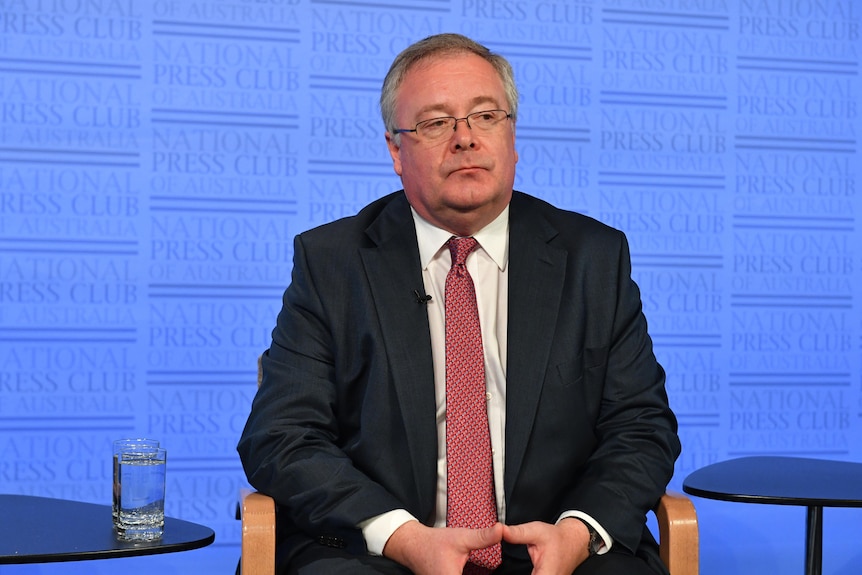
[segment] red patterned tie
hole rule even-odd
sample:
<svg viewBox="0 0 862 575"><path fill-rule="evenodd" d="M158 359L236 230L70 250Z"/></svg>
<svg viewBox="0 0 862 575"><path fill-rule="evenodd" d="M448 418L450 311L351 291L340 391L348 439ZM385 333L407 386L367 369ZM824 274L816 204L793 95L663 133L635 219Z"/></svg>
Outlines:
<svg viewBox="0 0 862 575"><path fill-rule="evenodd" d="M448 243L452 259L452 266L447 276L445 288L446 378L447 509L447 527L484 528L495 525L497 518L493 479L493 468L487 410L483 348L474 284L465 264L468 255L479 246L474 238L451 238ZM501 564L501 547L497 544L488 548L472 552L463 574L476 575L488 573Z"/></svg>

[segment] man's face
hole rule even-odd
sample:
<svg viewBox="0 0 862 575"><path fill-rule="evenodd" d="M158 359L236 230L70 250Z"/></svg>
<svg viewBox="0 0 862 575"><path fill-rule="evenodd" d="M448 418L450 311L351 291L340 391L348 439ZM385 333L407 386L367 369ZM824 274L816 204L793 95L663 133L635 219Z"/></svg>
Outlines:
<svg viewBox="0 0 862 575"><path fill-rule="evenodd" d="M490 131L484 132L468 128L465 121L459 121L454 130L438 141L428 142L414 133L402 133L400 146L396 145L389 132L386 137L396 173L400 176L408 199L415 210L425 219L437 226L459 235L469 235L478 231L501 213L511 198L517 159L514 124L511 120L504 120ZM467 53L437 56L417 64L407 72L397 92L395 114L398 128L413 129L418 122L444 116L462 118L474 112L496 109L509 110L502 82L491 64L477 55Z"/></svg>

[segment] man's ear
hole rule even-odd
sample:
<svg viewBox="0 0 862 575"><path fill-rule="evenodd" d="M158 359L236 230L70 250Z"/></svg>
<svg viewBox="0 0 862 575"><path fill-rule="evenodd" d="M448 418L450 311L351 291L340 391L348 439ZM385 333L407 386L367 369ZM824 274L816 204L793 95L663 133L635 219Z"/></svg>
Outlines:
<svg viewBox="0 0 862 575"><path fill-rule="evenodd" d="M400 156L400 145L395 142L394 136L387 131L385 137L390 155L393 161L393 168L396 174L400 176L402 175L402 166Z"/></svg>
<svg viewBox="0 0 862 575"><path fill-rule="evenodd" d="M519 156L517 151L516 142L515 132L515 128L514 124L512 128L513 144L514 156L514 160L517 165L519 158Z"/></svg>

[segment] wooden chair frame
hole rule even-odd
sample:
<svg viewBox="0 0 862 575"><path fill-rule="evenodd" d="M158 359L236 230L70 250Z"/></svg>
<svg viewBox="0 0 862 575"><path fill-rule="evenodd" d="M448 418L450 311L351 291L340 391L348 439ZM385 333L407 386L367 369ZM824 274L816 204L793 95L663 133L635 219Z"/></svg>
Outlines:
<svg viewBox="0 0 862 575"><path fill-rule="evenodd" d="M699 575L699 537L696 513L692 501L684 494L668 491L661 499L655 511L659 529L660 554L671 575ZM241 575L275 575L275 504L271 497L243 488L240 495L239 515L242 522Z"/></svg>

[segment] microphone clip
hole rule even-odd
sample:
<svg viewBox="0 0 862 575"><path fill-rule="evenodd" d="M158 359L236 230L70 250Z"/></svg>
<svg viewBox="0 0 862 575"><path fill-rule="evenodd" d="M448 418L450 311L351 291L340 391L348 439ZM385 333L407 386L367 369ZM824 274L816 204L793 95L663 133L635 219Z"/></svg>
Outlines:
<svg viewBox="0 0 862 575"><path fill-rule="evenodd" d="M416 302L420 304L426 304L432 300L432 296L427 294L423 294L418 291L420 290L412 290L415 297Z"/></svg>

